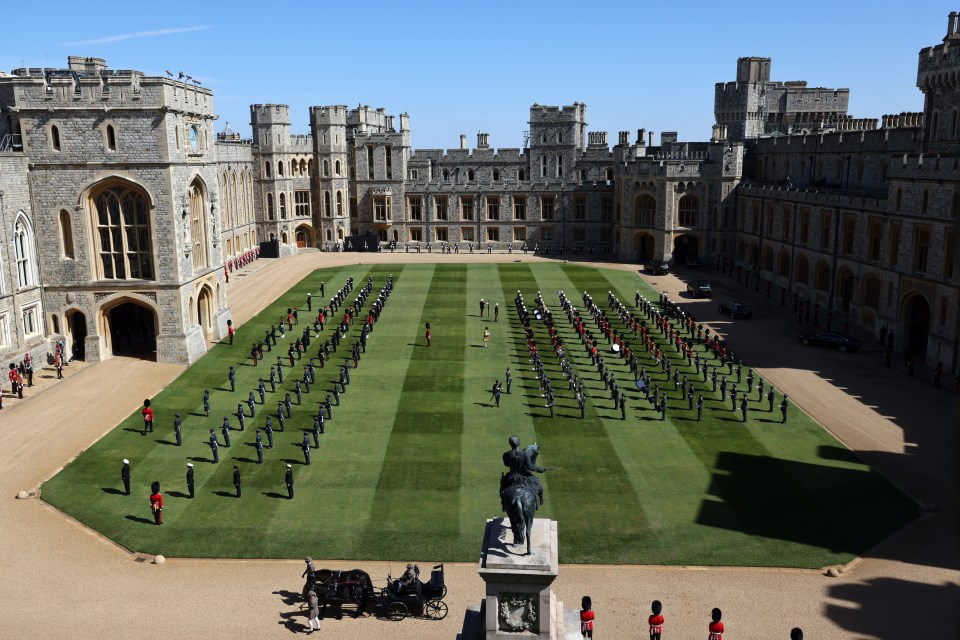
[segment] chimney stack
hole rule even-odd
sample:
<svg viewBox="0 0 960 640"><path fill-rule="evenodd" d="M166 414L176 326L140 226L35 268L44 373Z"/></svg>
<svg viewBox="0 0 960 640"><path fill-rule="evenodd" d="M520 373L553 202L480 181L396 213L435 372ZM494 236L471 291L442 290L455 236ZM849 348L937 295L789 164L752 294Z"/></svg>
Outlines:
<svg viewBox="0 0 960 640"><path fill-rule="evenodd" d="M467 146L467 137L465 134L461 134L460 137L460 149L465 151L468 147Z"/></svg>

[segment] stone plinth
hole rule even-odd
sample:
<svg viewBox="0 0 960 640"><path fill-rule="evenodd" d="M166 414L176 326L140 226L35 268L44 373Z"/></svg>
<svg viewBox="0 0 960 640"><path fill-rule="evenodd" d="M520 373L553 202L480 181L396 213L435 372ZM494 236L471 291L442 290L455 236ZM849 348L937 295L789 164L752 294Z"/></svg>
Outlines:
<svg viewBox="0 0 960 640"><path fill-rule="evenodd" d="M513 546L513 537L508 517L487 520L479 571L486 585L486 596L481 610L484 626L482 637L488 640L503 640L523 638L559 640L563 638L563 605L555 596L550 587L558 574L557 522L545 519L534 519L531 537L531 553L526 556L526 544Z"/></svg>

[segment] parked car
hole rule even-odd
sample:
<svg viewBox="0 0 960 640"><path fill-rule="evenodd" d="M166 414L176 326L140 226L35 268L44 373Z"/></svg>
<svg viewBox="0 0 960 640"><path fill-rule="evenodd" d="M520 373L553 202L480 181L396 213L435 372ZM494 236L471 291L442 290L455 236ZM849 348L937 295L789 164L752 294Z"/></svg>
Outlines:
<svg viewBox="0 0 960 640"><path fill-rule="evenodd" d="M701 281L693 281L687 284L687 292L696 298L703 297L712 297L712 288L709 282L700 280Z"/></svg>
<svg viewBox="0 0 960 640"><path fill-rule="evenodd" d="M669 273L669 265L664 261L658 260L648 262L645 266L645 272L655 275L665 275Z"/></svg>
<svg viewBox="0 0 960 640"><path fill-rule="evenodd" d="M751 307L745 304L737 302L729 302L720 303L719 309L722 314L730 316L733 319L741 318L746 319L752 318L752 311Z"/></svg>
<svg viewBox="0 0 960 640"><path fill-rule="evenodd" d="M805 345L811 345L824 346L834 348L842 352L852 351L856 351L860 349L861 345L860 341L848 337L837 333L820 332L818 333L809 333L801 334L800 338L800 342Z"/></svg>

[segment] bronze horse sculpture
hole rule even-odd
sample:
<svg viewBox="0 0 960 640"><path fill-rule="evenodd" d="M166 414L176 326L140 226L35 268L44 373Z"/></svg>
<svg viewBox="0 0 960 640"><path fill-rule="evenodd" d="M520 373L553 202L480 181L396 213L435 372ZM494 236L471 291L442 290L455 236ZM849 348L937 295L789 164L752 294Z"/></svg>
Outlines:
<svg viewBox="0 0 960 640"><path fill-rule="evenodd" d="M501 475L501 487L500 492L502 508L510 519L514 545L526 544L526 555L531 554L531 533L536 511L543 501L542 485L533 472L542 473L552 469L540 467L536 464L539 451L537 443L530 444L523 450L519 450L519 437L511 436L509 440L512 449L503 455L504 464L511 470L507 473Z"/></svg>

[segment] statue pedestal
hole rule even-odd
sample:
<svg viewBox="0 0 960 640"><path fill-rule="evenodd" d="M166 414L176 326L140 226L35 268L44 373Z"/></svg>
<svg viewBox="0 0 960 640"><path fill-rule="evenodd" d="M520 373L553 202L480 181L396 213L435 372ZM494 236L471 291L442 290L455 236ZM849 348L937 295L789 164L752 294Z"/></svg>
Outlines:
<svg viewBox="0 0 960 640"><path fill-rule="evenodd" d="M526 544L513 546L513 536L508 518L487 519L479 572L486 585L486 596L480 611L485 632L480 636L488 640L503 640L521 638L560 640L564 637L563 607L550 588L558 573L557 522L539 518L534 520L531 536L531 553L525 556Z"/></svg>

